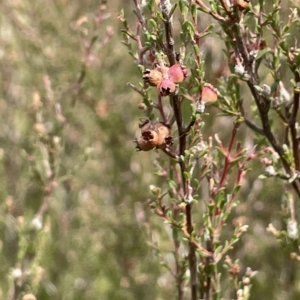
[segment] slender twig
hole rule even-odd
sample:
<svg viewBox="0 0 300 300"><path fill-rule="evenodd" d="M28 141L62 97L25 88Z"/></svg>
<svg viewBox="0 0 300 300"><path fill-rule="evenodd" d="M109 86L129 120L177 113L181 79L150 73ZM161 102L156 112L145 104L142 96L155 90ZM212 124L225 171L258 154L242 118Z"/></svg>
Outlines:
<svg viewBox="0 0 300 300"><path fill-rule="evenodd" d="M148 47L143 47L142 44L140 34L140 29L141 25L139 22L137 25L135 38L136 38L137 47L138 47L139 64L142 65L144 64L144 55L148 49Z"/></svg>
<svg viewBox="0 0 300 300"><path fill-rule="evenodd" d="M257 17L258 18L258 22L259 28L261 28L257 34L256 41L256 48L258 49L261 43L262 37L262 31L263 25L262 27L263 19L263 6L261 5L259 5L259 13Z"/></svg>
<svg viewBox="0 0 300 300"><path fill-rule="evenodd" d="M179 230L177 229L179 228L173 228L173 235L174 251L174 255L176 271L175 274L177 288L178 300L182 300L183 298L182 279L181 281L180 257L179 250L180 244L180 240L178 239L178 235L175 231ZM173 218L175 221L178 217L178 215L180 212L179 206L177 204L173 204L172 212L173 214Z"/></svg>
<svg viewBox="0 0 300 300"><path fill-rule="evenodd" d="M185 129L183 133L186 135L187 134L188 134L191 129L195 124L196 120L196 116L194 115L193 115L191 120L187 127Z"/></svg>
<svg viewBox="0 0 300 300"><path fill-rule="evenodd" d="M212 288L212 278L210 270L209 272L210 265L213 261L213 257L211 256L207 256L209 257L206 257L207 278L206 283L206 291L205 296L206 294L206 300L211 300ZM209 252L213 252L213 241L212 239L208 239L206 243L206 248Z"/></svg>
<svg viewBox="0 0 300 300"><path fill-rule="evenodd" d="M179 152L180 156L184 155L186 147L186 135L184 131L183 123L182 118L181 105L180 100L178 95L171 96L171 101L174 112L175 117L178 130L179 140ZM195 244L191 241L189 241L189 264L190 274L191 296L191 300L197 300L197 272L196 253L196 249ZM172 26L172 22L167 12L164 10L162 11L165 22L164 21L166 37L167 45L167 55L169 62L172 67L176 62L176 58L174 46L173 33ZM192 235L194 228L193 229L192 212L192 206L189 202L186 206L186 212L187 231L190 237ZM185 169L185 165L183 161L180 161L181 176L182 184L184 195L186 195L187 188L186 179L184 175ZM170 6L170 0L161 0L161 7L166 7Z"/></svg>
<svg viewBox="0 0 300 300"><path fill-rule="evenodd" d="M147 30L146 26L145 25L145 18L141 8L140 2L136 0L133 0L138 16L138 19L142 27L144 32L148 31Z"/></svg>
<svg viewBox="0 0 300 300"><path fill-rule="evenodd" d="M216 20L222 23L227 24L231 24L232 20L228 19L226 19L220 15L215 13L204 3L200 0L195 0L195 3L201 7L206 13L210 15Z"/></svg>
<svg viewBox="0 0 300 300"><path fill-rule="evenodd" d="M231 153L234 142L237 132L238 129L240 125L237 121L236 123L235 121L231 136L226 156L222 174L218 185L219 189L224 185L226 177L227 177L230 165L232 160L231 155ZM220 143L219 141L218 143Z"/></svg>
<svg viewBox="0 0 300 300"><path fill-rule="evenodd" d="M265 135L263 129L259 127L251 121L248 118L244 117L245 124L251 129L256 132L263 136Z"/></svg>
<svg viewBox="0 0 300 300"><path fill-rule="evenodd" d="M230 7L228 7L228 2L227 4L226 0L220 0L222 6L228 16L232 19L234 19L234 16L230 9Z"/></svg>
<svg viewBox="0 0 300 300"><path fill-rule="evenodd" d="M261 128L255 124L245 116L245 113L244 108L241 102L240 101L239 108L239 109L246 125L251 129L256 132L259 133L259 134L264 136L264 132L262 128Z"/></svg>
<svg viewBox="0 0 300 300"><path fill-rule="evenodd" d="M243 178L246 172L245 170L246 166L247 161L248 162L255 157L256 157L255 150L256 152L256 147L254 147L251 152L250 152L242 163L238 163L238 170L236 179L235 183L235 187L240 185ZM236 192L232 192L230 195L230 199L227 203L225 209L225 211L230 212L232 209L233 204L237 194ZM225 218L219 217L215 228L216 232L220 232L223 225L227 221L223 219ZM219 257L219 258L215 260L218 261L225 255L226 251L222 252Z"/></svg>
<svg viewBox="0 0 300 300"><path fill-rule="evenodd" d="M272 131L270 126L270 122L268 114L268 110L266 110L264 104L262 106L260 98L255 89L253 85L249 83L248 85L253 94L260 114L260 118L262 123L263 129L265 136L268 140L272 146L275 151L277 152L280 157L283 166L288 175L292 175L292 172L290 164L289 164L284 155L284 150L275 137ZM296 192L299 198L300 198L300 183L297 181L293 181L292 185Z"/></svg>
<svg viewBox="0 0 300 300"><path fill-rule="evenodd" d="M165 20L164 24L165 26L166 35L167 49L167 54L169 62L171 66L175 64L176 62L176 56L174 47L173 30L172 22L169 16L166 11L163 11L163 16ZM162 0L161 2L161 6L163 6L167 7L170 3L170 1L168 0Z"/></svg>
<svg viewBox="0 0 300 300"><path fill-rule="evenodd" d="M179 200L179 204L181 204L181 199L185 198L184 197L184 194L181 181L181 170L179 170L175 164L174 166L173 164L172 169L174 173L174 178L175 178L178 185L177 189L174 191L177 192L172 194L179 196L177 197L175 197Z"/></svg>
<svg viewBox="0 0 300 300"><path fill-rule="evenodd" d="M106 9L106 5L102 4L99 9L98 12L97 16L95 16L94 23L94 27L93 29L94 33L91 38L87 43L85 47L84 56L81 65L78 77L72 85L72 89L73 95L71 104L75 107L76 100L80 94L82 90L82 84L86 76L89 61L92 49L97 41L99 36L97 31L99 27L100 24L104 21L107 16L103 13ZM106 34L99 43L99 46L102 47L112 38L113 33L111 29L112 28L107 28L106 33Z"/></svg>
<svg viewBox="0 0 300 300"><path fill-rule="evenodd" d="M257 85L259 85L259 78L257 73L252 67L252 63L249 58L249 53L247 48L247 44L244 38L239 26L236 26L235 34L237 42L237 47L239 51L243 58L245 66L250 78L247 82L249 88L253 96L257 106L262 124L264 134L267 139L274 149L278 154L281 160L283 166L286 172L291 176L293 172L290 165L286 159L284 155L284 150L282 145L280 145L278 141L275 137L271 129L269 116L268 114L270 107L270 101L269 101L259 94L255 87ZM300 184L299 180L292 181L292 186L300 199Z"/></svg>
<svg viewBox="0 0 300 300"><path fill-rule="evenodd" d="M299 145L299 141L297 138L296 120L299 108L299 102L300 96L299 92L294 91L294 96L293 107L290 122L289 120L289 125L291 133L292 146L294 159L295 167L295 169L299 171L300 169ZM300 76L299 72L295 69L295 82L300 82Z"/></svg>
<svg viewBox="0 0 300 300"><path fill-rule="evenodd" d="M158 94L158 102L156 106L156 107L159 111L163 122L166 124L167 124L167 118L166 116L163 107L164 109L162 102L162 98L160 94Z"/></svg>
<svg viewBox="0 0 300 300"><path fill-rule="evenodd" d="M131 88L142 96L144 97L144 90L135 86L135 85L129 82L127 82L127 85L131 87Z"/></svg>
<svg viewBox="0 0 300 300"><path fill-rule="evenodd" d="M212 257L213 254L210 252L204 247L199 243L188 233L188 229L184 226L183 225L182 230L184 234L190 241L192 243L196 246L196 248L200 250L203 254L203 256L208 257Z"/></svg>
<svg viewBox="0 0 300 300"><path fill-rule="evenodd" d="M164 149L162 148L161 150L173 159L178 162L179 162L179 158L178 155L175 154L168 149Z"/></svg>
<svg viewBox="0 0 300 300"><path fill-rule="evenodd" d="M42 220L44 215L47 211L49 207L50 203L50 196L52 192L55 185L54 176L51 176L48 183L47 184L44 188L44 196L41 204L36 215L36 218L40 220Z"/></svg>
<svg viewBox="0 0 300 300"><path fill-rule="evenodd" d="M204 288L201 293L201 298L205 298L207 300L211 300L212 288L213 290L212 283L212 273L210 269L210 266L213 261L213 257L209 256L205 258L205 276L206 276ZM209 139L209 144L208 148L209 148L207 155L207 160L210 161L209 166L210 171L207 175L210 196L212 196L213 192L213 183L212 185L214 175L213 172L212 155L213 141L211 136ZM214 253L213 245L214 241L214 234L210 234L210 236L206 241L206 250L212 253ZM210 211L209 216L213 225L214 221L213 221L215 213L213 211L213 217Z"/></svg>

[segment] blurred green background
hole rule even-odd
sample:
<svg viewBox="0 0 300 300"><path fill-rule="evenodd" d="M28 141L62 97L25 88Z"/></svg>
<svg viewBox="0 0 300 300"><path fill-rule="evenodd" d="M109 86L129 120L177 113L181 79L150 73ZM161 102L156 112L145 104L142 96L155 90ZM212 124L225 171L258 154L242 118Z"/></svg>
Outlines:
<svg viewBox="0 0 300 300"><path fill-rule="evenodd" d="M107 8L102 14L104 20L96 27L94 20L101 12L100 1L88 0L77 1L57 0L1 0L0 5L0 180L0 299L20 299L25 292L34 292L38 299L143 300L175 299L176 291L174 281L160 262L163 258L149 244L158 245L165 260L172 266L172 241L166 225L150 211L146 201L150 196L149 184L155 183L153 159L163 153L137 153L133 143L139 120L144 114L137 108L141 98L125 84L129 81L136 84L141 80L138 69L122 44L121 23L117 17L122 7L134 29L133 1L108 1ZM231 253L232 259L240 259L243 274L248 266L258 271L253 283L251 299L299 299L300 289L298 266L290 264L289 251L283 250L266 228L270 222L281 228L281 205L284 200L282 183L273 179L263 181L257 178L263 167L257 162L245 180L240 197L241 203L236 209L227 229L230 234L238 222L249 224L249 230ZM207 65L212 65L207 80L216 78L222 57L221 52L214 53L220 42L215 35L204 39L202 47L207 53ZM233 120L216 117L217 109L209 109L211 114L203 131L206 137L218 132L225 141ZM243 126L239 138L242 142L252 144L255 136ZM230 299L230 286L224 284L224 295ZM203 27L210 23L210 18L202 16ZM92 37L98 37L91 48Z"/></svg>

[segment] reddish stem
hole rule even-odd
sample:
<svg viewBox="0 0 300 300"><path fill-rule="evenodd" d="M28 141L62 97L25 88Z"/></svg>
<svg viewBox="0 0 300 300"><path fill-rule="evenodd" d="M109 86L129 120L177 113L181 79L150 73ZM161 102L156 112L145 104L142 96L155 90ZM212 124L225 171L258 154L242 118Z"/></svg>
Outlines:
<svg viewBox="0 0 300 300"><path fill-rule="evenodd" d="M223 186L225 181L230 167L231 161L232 160L231 153L235 138L239 127L239 123L235 121L231 136L229 144L228 150L226 150L227 154L225 160L225 162L221 178L219 183L218 188L219 189Z"/></svg>

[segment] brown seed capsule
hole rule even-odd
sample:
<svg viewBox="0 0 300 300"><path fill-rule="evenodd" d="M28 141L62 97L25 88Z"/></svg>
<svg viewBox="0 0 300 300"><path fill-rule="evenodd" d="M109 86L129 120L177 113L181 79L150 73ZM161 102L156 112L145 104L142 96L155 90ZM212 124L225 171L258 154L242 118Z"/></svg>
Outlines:
<svg viewBox="0 0 300 300"><path fill-rule="evenodd" d="M188 75L188 70L180 65L181 64L174 64L174 65L170 67L168 71L168 75L169 79L176 83L180 83L180 82L184 81L184 80Z"/></svg>
<svg viewBox="0 0 300 300"><path fill-rule="evenodd" d="M164 97L174 93L176 89L176 85L172 80L168 79L163 79L162 81L157 87L162 97Z"/></svg>
<svg viewBox="0 0 300 300"><path fill-rule="evenodd" d="M136 143L136 147L137 151L149 151L156 147L157 146L153 145L154 144L148 141L144 140L144 138L142 136L140 137L134 141Z"/></svg>
<svg viewBox="0 0 300 300"><path fill-rule="evenodd" d="M157 147L158 140L158 136L157 132L153 131L146 131L142 133L142 134L139 138L135 140L136 144L136 149L139 151L148 151Z"/></svg>
<svg viewBox="0 0 300 300"><path fill-rule="evenodd" d="M156 126L156 128L158 132L158 142L157 146L160 148L164 149L169 148L172 146L173 142L172 138L170 134L170 127L162 123L157 123Z"/></svg>
<svg viewBox="0 0 300 300"><path fill-rule="evenodd" d="M141 119L139 126L141 130L141 136L135 140L136 144L137 151L148 151L155 148L167 149L171 147L173 142L172 136L170 134L170 127L165 124L160 122L156 123L147 119Z"/></svg>
<svg viewBox="0 0 300 300"><path fill-rule="evenodd" d="M135 140L136 144L136 147L138 151L148 151L156 147L157 147L158 141L158 132L153 122L147 119L142 119L139 125L139 127L141 130L141 136L137 139Z"/></svg>
<svg viewBox="0 0 300 300"><path fill-rule="evenodd" d="M237 7L241 10L247 9L249 7L250 1L251 0L234 0L233 3L233 5Z"/></svg>
<svg viewBox="0 0 300 300"><path fill-rule="evenodd" d="M158 144L159 137L158 136L158 132L155 130L146 130L148 131L144 131L141 133L141 137L146 141L151 143L155 146L159 145Z"/></svg>
<svg viewBox="0 0 300 300"><path fill-rule="evenodd" d="M158 86L161 82L163 79L162 73L158 70L157 69L149 70L151 69L146 69L143 74L143 80L148 83L152 86Z"/></svg>

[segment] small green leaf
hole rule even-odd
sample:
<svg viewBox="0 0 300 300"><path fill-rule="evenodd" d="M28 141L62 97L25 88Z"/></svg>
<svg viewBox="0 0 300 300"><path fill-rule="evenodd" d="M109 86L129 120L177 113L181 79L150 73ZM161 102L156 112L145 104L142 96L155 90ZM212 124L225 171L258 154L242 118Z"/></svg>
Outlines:
<svg viewBox="0 0 300 300"><path fill-rule="evenodd" d="M156 35L152 35L154 34L150 35L150 39L153 41L156 41L157 39Z"/></svg>
<svg viewBox="0 0 300 300"><path fill-rule="evenodd" d="M156 21L155 20L151 18L149 21L149 22L152 26L154 29L155 30L157 30L158 27Z"/></svg>
<svg viewBox="0 0 300 300"><path fill-rule="evenodd" d="M151 13L154 9L154 7L155 1L153 0L148 0L148 8Z"/></svg>
<svg viewBox="0 0 300 300"><path fill-rule="evenodd" d="M257 57L256 55L255 60L257 60L263 58L267 53L271 52L271 49L267 47L267 48L264 49L258 52Z"/></svg>
<svg viewBox="0 0 300 300"><path fill-rule="evenodd" d="M199 5L197 9L207 14L209 14L209 11L204 8L200 6Z"/></svg>
<svg viewBox="0 0 300 300"><path fill-rule="evenodd" d="M185 179L189 180L191 177L189 172L184 172L184 175Z"/></svg>
<svg viewBox="0 0 300 300"><path fill-rule="evenodd" d="M179 0L179 8L181 12L182 13L183 13L186 6L185 2L181 0L180 2Z"/></svg>
<svg viewBox="0 0 300 300"><path fill-rule="evenodd" d="M168 179L167 178L167 182L170 188L176 188L177 186L176 182L172 180Z"/></svg>
<svg viewBox="0 0 300 300"><path fill-rule="evenodd" d="M160 19L164 22L166 22L166 21L161 12L159 11L157 11L157 14Z"/></svg>
<svg viewBox="0 0 300 300"><path fill-rule="evenodd" d="M233 190L232 193L235 194L239 192L241 188L241 185L236 185Z"/></svg>
<svg viewBox="0 0 300 300"><path fill-rule="evenodd" d="M125 34L129 37L134 40L136 40L136 39L133 34L132 34L126 30L124 29L122 29L121 32Z"/></svg>
<svg viewBox="0 0 300 300"><path fill-rule="evenodd" d="M223 157L227 157L227 153L225 152L224 151L224 150L219 147L216 147L216 149Z"/></svg>
<svg viewBox="0 0 300 300"><path fill-rule="evenodd" d="M191 6L191 13L194 19L197 19L197 6L194 2Z"/></svg>
<svg viewBox="0 0 300 300"><path fill-rule="evenodd" d="M169 18L171 18L171 17L175 11L175 10L177 7L177 3L175 3L172 7L170 13L169 14Z"/></svg>

